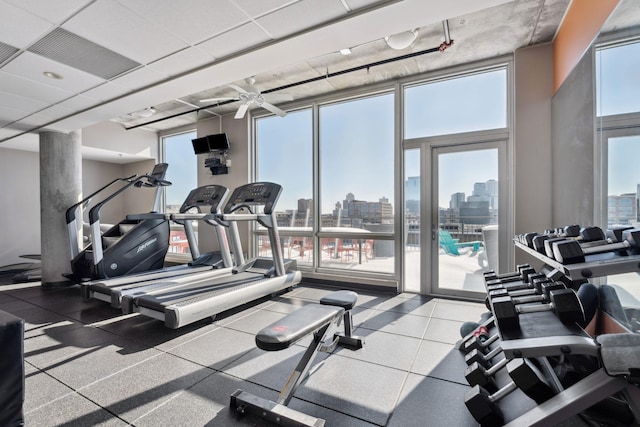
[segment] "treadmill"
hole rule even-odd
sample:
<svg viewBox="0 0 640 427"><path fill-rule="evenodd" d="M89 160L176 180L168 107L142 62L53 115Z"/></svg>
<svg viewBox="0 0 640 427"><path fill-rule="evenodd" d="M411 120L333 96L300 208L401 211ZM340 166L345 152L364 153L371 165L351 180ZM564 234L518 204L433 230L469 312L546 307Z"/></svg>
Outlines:
<svg viewBox="0 0 640 427"><path fill-rule="evenodd" d="M142 292L146 289L163 288L174 286L196 279L214 277L229 271L234 264L232 259L226 232L224 227L216 221L221 213L221 209L228 197L229 191L226 187L218 185L207 185L195 189L191 191L182 205L178 213L168 215L167 218L183 225L193 260L187 264L168 267L147 272L82 283L81 288L83 297L96 299L108 302L115 308L120 308L121 299L123 295ZM220 252L210 252L200 255L193 225L194 220L205 222L214 227L220 248ZM232 233L237 236L237 227ZM241 257L239 264L245 262ZM198 213L190 213L195 209Z"/></svg>
<svg viewBox="0 0 640 427"><path fill-rule="evenodd" d="M301 281L301 273L296 270L297 265L295 260L284 260L275 215L275 206L282 190L280 185L268 182L258 182L244 185L235 189L221 216L221 221L255 221L267 228L272 250L272 257L257 257L236 267L228 274L212 279L196 280L190 283L165 291L152 291L139 295L128 295L123 297L121 306L124 314L137 312L145 316L164 321L166 327L176 329L208 317L214 317L219 313L263 297L291 289ZM244 209L249 213L238 213ZM257 213L261 207L263 213Z"/></svg>

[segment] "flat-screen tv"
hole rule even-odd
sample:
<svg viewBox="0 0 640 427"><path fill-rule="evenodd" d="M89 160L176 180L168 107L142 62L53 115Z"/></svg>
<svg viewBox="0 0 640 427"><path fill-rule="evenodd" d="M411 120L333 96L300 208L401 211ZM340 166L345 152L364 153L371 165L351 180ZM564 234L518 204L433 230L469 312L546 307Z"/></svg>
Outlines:
<svg viewBox="0 0 640 427"><path fill-rule="evenodd" d="M217 134L209 135L204 137L193 139L192 142L195 154L199 154L208 153L214 151L224 151L229 149L229 143L226 132L225 133Z"/></svg>
<svg viewBox="0 0 640 427"><path fill-rule="evenodd" d="M229 143L226 132L220 134L208 135L207 139L210 151L223 150L229 150Z"/></svg>
<svg viewBox="0 0 640 427"><path fill-rule="evenodd" d="M197 138L192 140L193 148L196 155L200 154L207 153L209 152L209 148L206 136L201 138Z"/></svg>

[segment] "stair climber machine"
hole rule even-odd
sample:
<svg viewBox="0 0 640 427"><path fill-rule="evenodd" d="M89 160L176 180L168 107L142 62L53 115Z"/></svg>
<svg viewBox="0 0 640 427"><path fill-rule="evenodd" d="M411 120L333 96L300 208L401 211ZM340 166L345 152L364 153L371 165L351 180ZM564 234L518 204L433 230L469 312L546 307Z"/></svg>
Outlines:
<svg viewBox="0 0 640 427"><path fill-rule="evenodd" d="M121 300L124 295L135 294L140 294L152 289L158 290L171 288L193 280L215 277L222 274L229 273L234 264L230 250L226 227L217 222L223 207L229 195L229 191L226 187L218 185L207 185L195 189L191 191L182 205L178 213L170 214L168 219L183 225L193 260L187 264L173 266L147 272L106 279L102 279L81 283L82 297L96 299L108 302L115 308L120 308ZM200 253L194 228L193 221L205 222L214 227L221 251ZM238 266L244 262L241 252L234 250ZM237 227L235 223L230 227L232 236L238 236Z"/></svg>
<svg viewBox="0 0 640 427"><path fill-rule="evenodd" d="M146 292L141 295L124 295L121 302L122 311L126 314L134 312L163 321L167 327L175 329L209 317L214 317L219 313L267 296L291 289L301 281L301 275L294 260L284 260L275 215L275 207L282 190L280 185L267 182L258 182L244 185L235 189L225 207L220 219L225 222L256 221L267 229L272 251L272 257L258 257L238 265L229 273L210 279L196 280L165 291L154 291ZM243 209L246 213L240 213Z"/></svg>
<svg viewBox="0 0 640 427"><path fill-rule="evenodd" d="M71 274L66 276L72 281L78 283L90 280L120 276L162 268L169 245L169 221L165 214L158 213L162 186L172 185L164 179L168 165L165 162L156 165L150 174L115 180L92 195L69 208L66 213L66 218L71 250ZM100 209L121 193L133 187L140 188L155 188L156 192L152 211L148 213L129 215L122 221L102 233L100 222ZM119 181L127 182L89 210L89 224L91 235L91 241L86 247L82 246L78 237L78 208L88 202L92 197Z"/></svg>

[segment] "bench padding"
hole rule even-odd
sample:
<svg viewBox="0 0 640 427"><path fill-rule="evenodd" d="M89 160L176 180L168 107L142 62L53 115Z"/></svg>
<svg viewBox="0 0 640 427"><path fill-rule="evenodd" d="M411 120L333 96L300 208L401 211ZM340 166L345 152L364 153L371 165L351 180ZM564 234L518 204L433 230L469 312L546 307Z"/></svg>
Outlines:
<svg viewBox="0 0 640 427"><path fill-rule="evenodd" d="M351 310L357 301L358 295L352 291L342 290L333 292L320 299L320 304L324 305L328 305L341 307L347 310Z"/></svg>
<svg viewBox="0 0 640 427"><path fill-rule="evenodd" d="M258 347L267 351L277 351L287 348L306 336L311 333L341 317L344 313L344 309L338 306L310 304L286 316L282 319L263 329L257 334L255 340Z"/></svg>

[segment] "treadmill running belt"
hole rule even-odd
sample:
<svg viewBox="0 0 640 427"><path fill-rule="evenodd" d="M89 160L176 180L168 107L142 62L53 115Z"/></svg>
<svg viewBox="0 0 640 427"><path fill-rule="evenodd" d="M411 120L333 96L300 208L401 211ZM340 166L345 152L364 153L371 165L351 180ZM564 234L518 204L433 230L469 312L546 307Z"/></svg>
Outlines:
<svg viewBox="0 0 640 427"><path fill-rule="evenodd" d="M139 307L144 307L153 310L163 312L165 307L170 306L179 306L184 305L233 291L240 288L250 286L259 281L267 279L263 276L253 274L242 279L214 285L209 284L195 287L185 287L154 295L152 294L142 295L134 299L133 304Z"/></svg>

